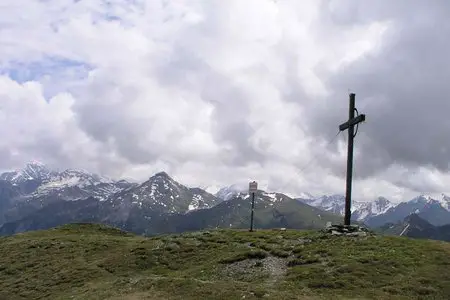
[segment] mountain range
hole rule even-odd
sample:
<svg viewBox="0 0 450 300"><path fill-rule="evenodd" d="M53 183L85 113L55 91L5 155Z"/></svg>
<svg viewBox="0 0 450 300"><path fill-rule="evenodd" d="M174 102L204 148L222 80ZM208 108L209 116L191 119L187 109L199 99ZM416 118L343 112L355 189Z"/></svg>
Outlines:
<svg viewBox="0 0 450 300"><path fill-rule="evenodd" d="M5 173L0 176L0 204L2 208L0 215L0 233L6 235L30 230L43 229L74 222L92 222L108 224L141 234L155 234L218 227L226 227L243 228L249 225L250 200L247 193L233 193L228 197L219 197L220 193L213 195L200 188L189 188L175 181L165 172L157 173L141 184L111 180L79 170L67 170L60 172L49 170L44 164L30 163L22 170ZM342 219L338 216L321 210L298 201L280 193L269 193L259 190L256 195L255 226L264 228L275 227L304 228L320 228L330 221L335 223Z"/></svg>
<svg viewBox="0 0 450 300"><path fill-rule="evenodd" d="M368 226L374 228L379 227L387 223L396 223L402 221L411 214L416 214L433 225L438 226L450 224L450 199L447 195L442 195L441 199L435 199L426 195L420 195L410 200L398 203L394 203L383 197L377 197L374 201L364 202L352 201L352 220L363 222ZM327 195L308 199L296 198L301 201L307 204L335 214L344 215L345 199L344 195L336 195L326 196Z"/></svg>
<svg viewBox="0 0 450 300"><path fill-rule="evenodd" d="M26 165L22 170L0 174L0 234L12 234L29 230L44 229L68 223L79 222L91 222L108 224L141 234L154 234L222 227L245 228L249 226L250 198L244 186L237 184L222 188L214 195L200 188L187 187L177 182L165 172L156 173L143 183L133 183L123 180L116 181L81 170L67 170L59 171L51 170L43 164L34 162ZM342 195L324 195L316 198L305 192L295 199L281 193L274 193L258 190L256 195L255 226L262 228L280 227L293 228L321 228L328 222L337 223L342 222L346 198ZM421 195L413 199L396 204L381 196L369 202L352 201L352 221L366 224L368 227L377 228L387 224L399 224L413 213L433 226L450 225L450 198L444 195L437 200L425 195Z"/></svg>

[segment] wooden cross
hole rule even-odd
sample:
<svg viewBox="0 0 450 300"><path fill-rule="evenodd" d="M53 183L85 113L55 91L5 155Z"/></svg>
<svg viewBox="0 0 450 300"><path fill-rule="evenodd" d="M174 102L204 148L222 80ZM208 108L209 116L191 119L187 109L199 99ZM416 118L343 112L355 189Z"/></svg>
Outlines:
<svg viewBox="0 0 450 300"><path fill-rule="evenodd" d="M339 130L342 131L348 129L348 144L347 167L346 187L345 208L344 225L350 225L351 219L351 198L352 180L353 158L353 147L354 137L357 135L354 131L354 126L366 120L365 119L365 115L363 114L360 115L355 107L355 94L351 93L349 96L349 120L339 126ZM358 115L355 118L355 110Z"/></svg>

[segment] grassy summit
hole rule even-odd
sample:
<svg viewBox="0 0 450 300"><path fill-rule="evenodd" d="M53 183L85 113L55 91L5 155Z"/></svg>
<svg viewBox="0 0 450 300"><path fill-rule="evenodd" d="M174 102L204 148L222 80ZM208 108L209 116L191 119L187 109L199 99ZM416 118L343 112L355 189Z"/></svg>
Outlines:
<svg viewBox="0 0 450 300"><path fill-rule="evenodd" d="M224 230L197 232L148 238L133 235L99 225L73 224L49 230L30 232L0 239L0 299L216 299L450 299L450 243L394 237L371 236L367 237L335 237L312 231L293 231L263 230L251 233L244 230Z"/></svg>

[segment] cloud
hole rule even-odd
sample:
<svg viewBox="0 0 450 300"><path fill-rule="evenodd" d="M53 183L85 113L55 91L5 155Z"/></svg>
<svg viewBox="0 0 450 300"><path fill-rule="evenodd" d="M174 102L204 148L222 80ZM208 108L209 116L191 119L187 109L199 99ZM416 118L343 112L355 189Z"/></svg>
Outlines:
<svg viewBox="0 0 450 300"><path fill-rule="evenodd" d="M446 136L450 130L450 124L446 115L450 108L450 103L446 98L450 91L444 79L450 76L450 65L445 58L450 46L445 37L450 34L450 27L445 25L448 17L443 8L444 2L437 1L430 5L417 2L411 6L409 2L400 2L394 5L392 12L377 5L356 5L352 7L363 16L370 15L375 18L387 20L390 24L377 51L362 57L328 76L332 98L340 98L339 110L322 110L311 119L316 130L315 134L320 134L323 128L344 119L344 106L348 105L346 98L340 96L347 85L356 92L357 104L361 112L366 113L368 122L360 127L363 137L356 140L360 145L360 170L362 176L371 176L395 163L416 168L421 166L435 168L442 172L449 172L449 153L450 143ZM326 103L333 101L327 98Z"/></svg>
<svg viewBox="0 0 450 300"><path fill-rule="evenodd" d="M188 185L217 186L257 180L266 188L294 194L306 191L316 194L344 192L346 148L345 133L329 144L347 115L348 89L356 93L358 110L367 115L367 122L360 126L355 148L355 198L368 199L381 195L401 199L419 191L432 192L447 188L442 183L448 172L448 139L444 136L450 129L446 116L448 86L444 81L450 70L444 56L448 49L444 2L425 5L421 2L381 1L362 4L356 1L190 1L189 5L176 1L105 1L97 0L32 2L4 0L0 12L0 112L2 169L15 168L32 159L40 159L56 167L79 167L113 177L124 177L142 180L163 169ZM398 170L420 171L418 175L406 176Z"/></svg>

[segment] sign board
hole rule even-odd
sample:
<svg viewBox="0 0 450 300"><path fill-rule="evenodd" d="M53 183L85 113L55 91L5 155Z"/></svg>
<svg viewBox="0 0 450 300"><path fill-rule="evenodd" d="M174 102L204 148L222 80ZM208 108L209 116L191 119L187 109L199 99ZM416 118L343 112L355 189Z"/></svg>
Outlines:
<svg viewBox="0 0 450 300"><path fill-rule="evenodd" d="M251 182L249 184L249 193L256 193L257 191L257 182L255 181Z"/></svg>

